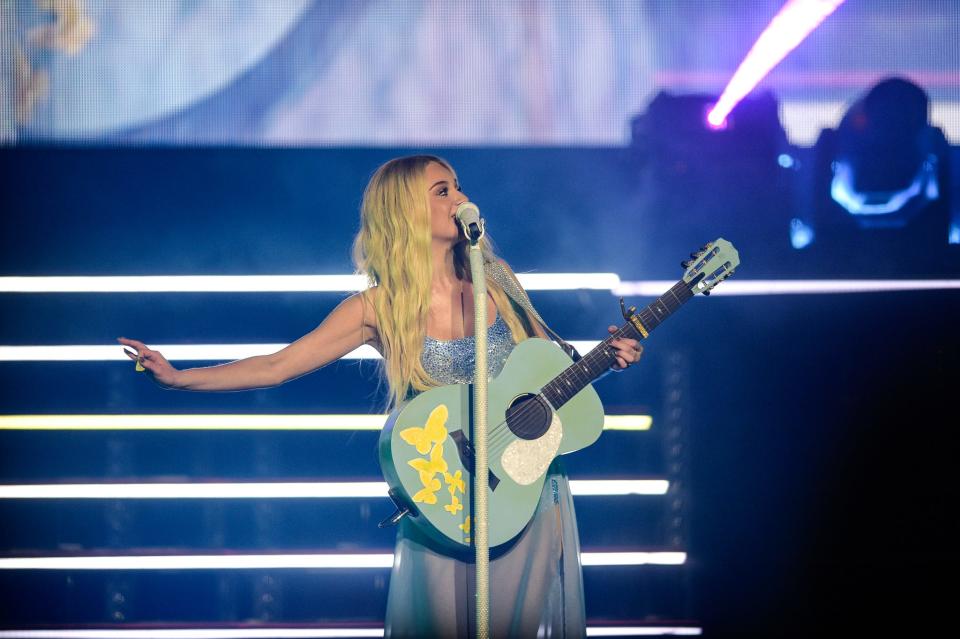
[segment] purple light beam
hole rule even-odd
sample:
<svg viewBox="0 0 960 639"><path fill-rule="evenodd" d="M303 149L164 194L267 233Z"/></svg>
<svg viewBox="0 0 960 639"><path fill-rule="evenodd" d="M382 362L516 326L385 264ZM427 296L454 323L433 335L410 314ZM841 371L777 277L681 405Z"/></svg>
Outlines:
<svg viewBox="0 0 960 639"><path fill-rule="evenodd" d="M720 98L707 115L707 123L714 128L723 128L726 118L737 104L789 53L794 49L825 19L837 9L845 0L788 0L759 37L725 88Z"/></svg>

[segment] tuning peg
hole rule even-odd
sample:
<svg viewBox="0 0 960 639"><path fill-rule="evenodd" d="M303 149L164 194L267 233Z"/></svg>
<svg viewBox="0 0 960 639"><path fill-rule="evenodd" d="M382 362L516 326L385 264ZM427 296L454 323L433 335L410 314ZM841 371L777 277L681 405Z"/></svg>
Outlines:
<svg viewBox="0 0 960 639"><path fill-rule="evenodd" d="M694 260L690 259L692 260L686 260L681 262L681 267L686 268L688 268L693 264Z"/></svg>
<svg viewBox="0 0 960 639"><path fill-rule="evenodd" d="M709 296L711 291L710 290L706 290L702 292L704 296Z"/></svg>

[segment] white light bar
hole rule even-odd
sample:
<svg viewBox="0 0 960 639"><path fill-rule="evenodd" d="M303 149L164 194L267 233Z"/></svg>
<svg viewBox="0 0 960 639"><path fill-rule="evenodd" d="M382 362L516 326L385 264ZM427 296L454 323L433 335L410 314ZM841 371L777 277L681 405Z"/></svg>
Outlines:
<svg viewBox="0 0 960 639"><path fill-rule="evenodd" d="M77 630L0 630L0 638L5 639L273 639L310 639L372 637L384 637L384 631L380 628L270 628L258 624L258 628L202 629L197 628L185 629L101 629Z"/></svg>
<svg viewBox="0 0 960 639"><path fill-rule="evenodd" d="M0 277L0 293L138 293L161 292L351 292L365 288L362 277L353 275L300 275L296 276L119 276L87 277ZM722 283L713 294L736 295L835 293L947 289L960 287L960 280L734 280ZM616 273L530 273L517 275L526 290L537 291L589 289L610 291L615 295L660 296L676 283L670 280L622 281ZM244 346L259 350L250 354L272 352L286 345L254 344ZM192 348L214 348L222 345L196 345ZM220 355L213 355L202 359L221 359Z"/></svg>
<svg viewBox="0 0 960 639"><path fill-rule="evenodd" d="M117 345L70 345L48 346L0 346L0 361L124 361L132 363L130 359L125 355L121 346ZM229 361L254 356L274 353L286 347L284 343L270 344L232 344L150 345L153 349L162 352L169 361ZM370 346L365 345L345 355L343 359L380 359L379 353Z"/></svg>
<svg viewBox="0 0 960 639"><path fill-rule="evenodd" d="M94 556L50 557L14 557L0 558L0 570L191 570L260 569L380 569L393 567L393 553L364 553L360 554L286 554L170 555ZM683 565L686 560L686 552L581 552L581 565L589 566Z"/></svg>
<svg viewBox="0 0 960 639"><path fill-rule="evenodd" d="M328 430L382 430L387 415L379 414L249 414L80 414L74 415L52 414L48 415L0 415L0 430L142 430L301 430L305 431Z"/></svg>
<svg viewBox="0 0 960 639"><path fill-rule="evenodd" d="M740 280L732 279L723 282L711 291L711 295L736 295L740 296L757 295L814 294L825 294L914 291L933 290L960 289L960 280L937 279L921 280ZM669 281L645 281L631 282L627 281L614 291L614 295L623 296L633 295L655 297L661 295L676 283Z"/></svg>
<svg viewBox="0 0 960 639"><path fill-rule="evenodd" d="M277 554L165 555L97 556L0 558L0 569L9 570L207 570L232 569L349 569L390 568L393 563L393 553L338 554Z"/></svg>
<svg viewBox="0 0 960 639"><path fill-rule="evenodd" d="M0 639L272 639L314 639L368 637L384 637L383 628L314 628L266 627L259 624L254 628L191 628L111 629L107 628L76 630L0 630ZM586 629L586 636L683 636L700 635L703 631L700 627L681 626L591 626Z"/></svg>
<svg viewBox="0 0 960 639"><path fill-rule="evenodd" d="M625 566L648 565L683 565L686 560L686 552L581 552L581 562L583 566Z"/></svg>
<svg viewBox="0 0 960 639"><path fill-rule="evenodd" d="M356 498L387 497L387 486L385 482L312 482L222 483L128 483L0 485L0 499L239 499L302 498Z"/></svg>
<svg viewBox="0 0 960 639"><path fill-rule="evenodd" d="M0 485L0 499L238 499L349 498L387 498L387 486L386 482L315 482L155 483L39 484ZM665 495L669 489L668 480L570 480L572 495L579 496Z"/></svg>
<svg viewBox="0 0 960 639"><path fill-rule="evenodd" d="M595 496L634 495L665 495L669 490L669 480L570 480L571 491L574 496Z"/></svg>
<svg viewBox="0 0 960 639"><path fill-rule="evenodd" d="M119 345L78 345L32 346L0 346L0 361L118 361L131 362ZM230 361L243 358L274 353L287 346L287 344L216 344L170 345L158 344L151 346L153 350L161 351L169 361ZM380 354L372 347L365 345L345 355L343 359L381 359ZM569 341L582 354L586 354L599 343L598 339L590 341Z"/></svg>
<svg viewBox="0 0 960 639"><path fill-rule="evenodd" d="M212 276L188 275L184 276L52 276L0 277L0 293L169 293L202 292L352 292L367 288L366 278L358 275L261 275Z"/></svg>
<svg viewBox="0 0 960 639"><path fill-rule="evenodd" d="M258 275L212 276L187 275L183 276L60 276L0 277L0 293L179 293L202 292L257 293L262 292L355 292L367 288L366 278L359 275ZM619 275L613 273L533 273L517 275L526 290L560 290L593 289L610 290L620 283Z"/></svg>
<svg viewBox="0 0 960 639"><path fill-rule="evenodd" d="M702 634L702 629L698 627L669 627L665 626L657 627L604 626L602 627L588 627L586 634L589 637L606 637L613 636L617 637L628 636L697 636Z"/></svg>
<svg viewBox="0 0 960 639"><path fill-rule="evenodd" d="M191 639L314 639L368 637L384 637L384 631L380 628L266 628L258 624L258 628L204 629L102 629L80 630L22 630L0 631L0 638L5 639Z"/></svg>
<svg viewBox="0 0 960 639"><path fill-rule="evenodd" d="M213 414L199 415L183 414L61 415L0 415L0 431L7 430L225 430L229 431L250 430L382 430L387 415L377 414ZM649 430L652 425L652 416L648 415L605 415L604 430L639 431Z"/></svg>

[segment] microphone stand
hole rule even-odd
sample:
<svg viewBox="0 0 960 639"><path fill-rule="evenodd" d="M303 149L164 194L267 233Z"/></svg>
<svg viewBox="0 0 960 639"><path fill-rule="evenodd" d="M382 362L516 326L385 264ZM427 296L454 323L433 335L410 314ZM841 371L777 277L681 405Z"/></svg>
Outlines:
<svg viewBox="0 0 960 639"><path fill-rule="evenodd" d="M474 295L475 365L473 392L474 402L472 444L474 451L473 486L473 537L475 549L476 607L476 638L489 639L489 573L488 492L487 403L487 308L486 276L480 242L484 232L482 219L479 224L467 224L461 221L462 228L470 241L469 256Z"/></svg>

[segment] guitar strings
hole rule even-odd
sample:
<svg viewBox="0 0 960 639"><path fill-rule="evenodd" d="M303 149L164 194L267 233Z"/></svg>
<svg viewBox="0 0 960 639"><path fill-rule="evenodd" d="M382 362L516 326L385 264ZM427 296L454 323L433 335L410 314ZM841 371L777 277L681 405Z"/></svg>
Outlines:
<svg viewBox="0 0 960 639"><path fill-rule="evenodd" d="M681 306L695 295L682 279L655 301L669 309L671 314L681 307ZM616 357L608 350L611 340L633 333L637 338L643 339L629 322L621 327L582 358L586 360L594 358L602 351L605 355L604 359L613 361ZM499 446L510 443L512 431L506 419L492 429L488 435L488 444L492 447L495 454L503 452ZM519 427L529 423L529 419L538 410L536 405L529 403L529 407L524 407L515 415L514 424ZM655 327L663 321L652 311L654 304L651 304L637 313L647 326ZM552 381L556 381L573 369L573 363ZM538 391L537 396L543 394L548 384ZM677 293L681 291L688 294L681 298ZM671 302L667 297L668 293L674 298L675 302ZM555 412L557 408L550 404L550 408Z"/></svg>
<svg viewBox="0 0 960 639"><path fill-rule="evenodd" d="M589 361L594 360L602 353L601 359L612 363L616 358L609 349L612 340L636 332L630 324L625 324L588 353L581 359ZM513 431L505 420L491 430L488 436L488 442L497 447L496 452L500 452L499 446L510 440L510 435ZM537 406L531 402L535 399L531 399L529 405L522 408L514 417L514 424L519 428L530 423L529 419L537 412ZM554 381L568 375L576 364L572 364L553 380ZM541 388L536 396L541 396L549 384ZM554 411L559 410L551 404L549 398L545 397L550 404L550 408ZM640 335L635 336L642 339Z"/></svg>
<svg viewBox="0 0 960 639"><path fill-rule="evenodd" d="M499 448L504 444L509 444L513 431L505 419L491 430L488 436L488 445L492 447L497 454L503 451ZM545 386L514 415L514 424L519 429L530 423L530 418L539 411L534 403L537 397L544 394ZM627 334L628 325L624 325L587 354L583 359L594 358L601 352L605 355L604 359L615 359L615 356L611 356L609 351L610 341ZM572 364L556 377L554 381L564 376L576 364ZM550 408L554 411L559 410L550 404ZM549 398L545 398L549 404Z"/></svg>
<svg viewBox="0 0 960 639"><path fill-rule="evenodd" d="M682 279L656 300L670 310L671 314L695 295ZM503 420L488 432L488 445L495 456L501 454L512 441L513 432L507 420ZM643 339L629 321L587 353L582 359L594 359L602 352L607 360L615 360L615 356L608 350L611 340L633 333L639 339ZM548 383L518 411L514 418L514 423L518 428L529 423L539 407L534 404L535 398L543 394ZM645 326L654 327L660 324L662 320L651 310L655 306L651 304L636 314L644 321ZM571 364L550 382L556 381L572 370L575 364ZM550 404L549 398L545 397L554 414L559 409ZM676 302L672 303L665 297L671 293ZM677 293L681 290L687 293L682 299Z"/></svg>

